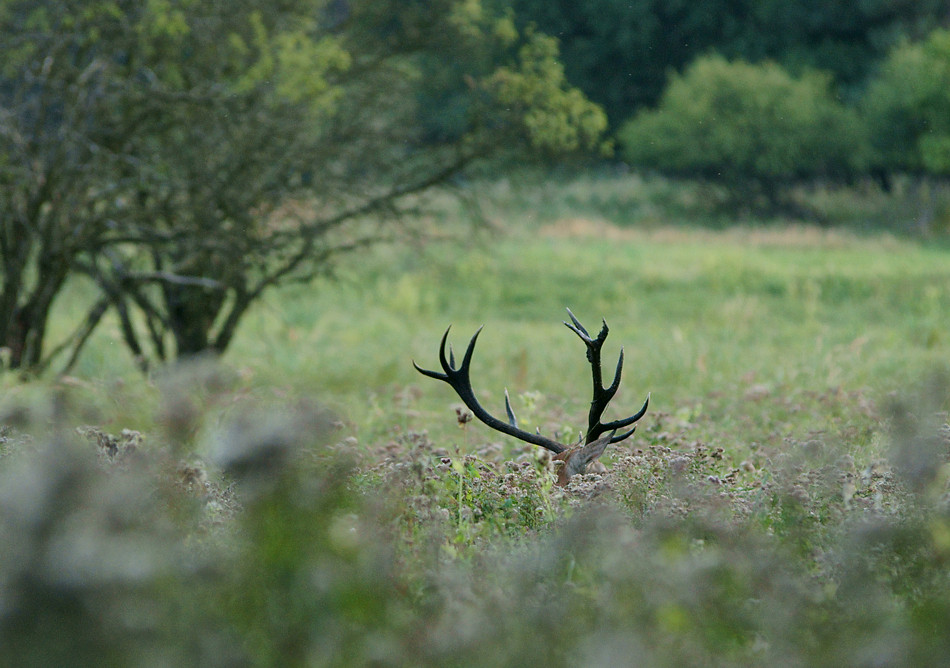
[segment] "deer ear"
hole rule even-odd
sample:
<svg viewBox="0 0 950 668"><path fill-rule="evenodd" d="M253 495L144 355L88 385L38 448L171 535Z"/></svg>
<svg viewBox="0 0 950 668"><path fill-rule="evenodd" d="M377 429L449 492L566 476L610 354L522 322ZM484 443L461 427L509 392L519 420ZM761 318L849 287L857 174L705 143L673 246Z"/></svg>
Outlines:
<svg viewBox="0 0 950 668"><path fill-rule="evenodd" d="M558 484L565 484L571 476L584 472L589 464L601 456L617 430L612 432L604 435L588 444L576 448L569 451L564 458L564 465L558 473Z"/></svg>

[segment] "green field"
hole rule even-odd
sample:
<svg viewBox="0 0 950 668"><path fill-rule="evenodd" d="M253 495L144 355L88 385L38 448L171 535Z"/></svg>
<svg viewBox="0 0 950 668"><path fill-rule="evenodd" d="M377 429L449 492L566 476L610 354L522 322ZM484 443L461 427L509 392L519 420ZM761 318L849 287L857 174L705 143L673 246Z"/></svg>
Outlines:
<svg viewBox="0 0 950 668"><path fill-rule="evenodd" d="M439 338L450 323L455 348L463 351L469 336L484 324L473 368L474 384L485 403L500 412L505 387L516 398L529 392L531 405L555 409L579 428L589 400L589 369L581 343L561 324L569 306L591 330L605 317L612 330L604 354L608 365L623 345L627 359L623 386L612 408L619 413L637 407L649 391L655 412L704 411L713 416L718 435L737 445L824 428L820 414L766 411L747 397L764 395L776 400L830 392L859 392L875 406L892 393L903 391L946 362L950 343L944 315L950 305L950 255L942 244L897 239L889 235L862 236L810 227L736 228L720 232L670 227L643 232L592 219L526 221L520 228L491 233L475 231L462 241L429 242L410 250L380 249L341 268L337 279L272 292L246 323L224 362L241 372L244 383L265 393L284 392L316 397L339 411L360 441L371 442L393 429L428 430L436 439L455 438L451 390L417 375L409 360L436 367ZM105 389L118 376L135 386L137 378L115 328L105 329L74 374ZM477 425L473 439L494 439L488 430Z"/></svg>
<svg viewBox="0 0 950 668"><path fill-rule="evenodd" d="M741 225L718 230L676 224L616 225L598 210L537 213L513 206L489 211L490 225L473 228L435 219L443 238L405 247L380 247L343 265L335 279L273 291L249 317L219 371L194 371L170 382L162 371L145 380L135 372L113 323L107 321L70 377L54 381L74 407L67 424L94 423L112 435L125 428L143 431L144 450L175 474L146 471L151 497L163 501L110 534L119 553L104 569L140 556L120 551L125 530L142 550L159 536L188 555L184 571L165 563L155 574L70 587L77 607L42 613L29 632L83 633L85 613L107 620L132 599L161 619L145 634L93 635L89 651L112 651L119 666L129 656L208 662L192 633L252 665L518 665L541 660L560 665L940 665L950 654L949 520L946 511L947 447L936 434L949 406L940 377L950 354L950 253L944 243L807 226ZM583 476L566 491L558 490L533 446L525 446L475 423L459 429L451 388L416 374L410 362L437 369L439 339L448 324L457 354L483 324L471 374L481 402L501 416L506 387L522 426L572 441L585 422L591 375L581 342L561 324L567 306L590 330L609 322L605 367L625 350L624 382L605 417L624 417L651 395L650 409L633 438L607 451L608 474ZM276 485L260 487L260 474L210 464L214 450L271 444ZM268 426L300 404L329 407L337 416L329 438ZM6 405L37 401L50 383L9 384ZM48 469L68 481L102 475L60 460ZM196 484L180 460L202 471L203 503L188 502ZM42 493L67 505L79 487L52 485ZM281 468L282 448L307 453L290 469ZM61 657L55 645L32 653L24 644L23 657ZM183 634L195 644L170 650L167 643ZM62 522L65 545L74 539L68 514ZM15 430L5 436L6 452L18 442ZM169 608L189 610L176 623Z"/></svg>

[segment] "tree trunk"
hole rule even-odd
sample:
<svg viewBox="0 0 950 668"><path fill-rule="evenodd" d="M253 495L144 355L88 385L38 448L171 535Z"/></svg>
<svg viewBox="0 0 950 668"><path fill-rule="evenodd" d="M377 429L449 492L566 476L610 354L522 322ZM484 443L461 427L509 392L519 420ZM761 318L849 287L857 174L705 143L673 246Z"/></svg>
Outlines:
<svg viewBox="0 0 950 668"><path fill-rule="evenodd" d="M27 298L22 297L22 277L5 277L4 293L2 298L5 322L2 326L0 344L7 349L9 357L7 364L9 369L29 369L38 367L43 362L44 344L47 325L54 300L65 282L66 271L63 267L51 270L41 263L36 269L39 283Z"/></svg>
<svg viewBox="0 0 950 668"><path fill-rule="evenodd" d="M225 300L225 292L201 287L174 285L165 283L164 289L169 325L175 341L177 356L181 358L206 352L212 349L212 330Z"/></svg>

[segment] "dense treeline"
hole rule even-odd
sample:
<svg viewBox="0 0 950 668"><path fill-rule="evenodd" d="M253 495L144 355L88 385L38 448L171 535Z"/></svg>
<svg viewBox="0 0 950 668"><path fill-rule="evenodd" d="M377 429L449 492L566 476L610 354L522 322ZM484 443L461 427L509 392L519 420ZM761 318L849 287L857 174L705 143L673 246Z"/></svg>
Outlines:
<svg viewBox="0 0 950 668"><path fill-rule="evenodd" d="M511 0L519 23L532 24L561 41L564 65L569 80L605 109L613 125L619 124L642 106L656 104L665 88L670 70L680 72L697 58L714 51L727 58L756 62L772 59L796 74L808 68L832 72L836 82L848 89L860 88L889 50L905 39L918 40L950 19L950 5L944 0L869 0L864 2L804 0L714 0L699 3L686 0L597 0L581 3L564 0Z"/></svg>
<svg viewBox="0 0 950 668"><path fill-rule="evenodd" d="M854 103L843 103L830 74L811 70L794 77L775 63L750 64L741 60L729 61L717 55L699 58L682 73L673 75L656 108L637 112L619 131L624 157L636 166L656 168L666 173L713 180L729 188L735 200L749 206L774 210L786 204L790 188L804 181L849 182L861 177L874 176L887 188L893 175L907 175L919 182L928 181L931 194L950 174L950 32L938 28L920 43L904 42L889 52Z"/></svg>
<svg viewBox="0 0 950 668"><path fill-rule="evenodd" d="M889 189L893 175L908 175L932 194L950 171L950 35L942 29L950 23L950 4L940 0L916 2L786 2L731 0L706 3L602 0L581 4L512 0L519 20L559 37L568 80L605 108L620 145L620 157L635 168L656 169L666 174L710 181L728 188L730 208L809 213L790 200L790 187L804 182L847 183L870 176ZM934 214L924 211L923 223Z"/></svg>

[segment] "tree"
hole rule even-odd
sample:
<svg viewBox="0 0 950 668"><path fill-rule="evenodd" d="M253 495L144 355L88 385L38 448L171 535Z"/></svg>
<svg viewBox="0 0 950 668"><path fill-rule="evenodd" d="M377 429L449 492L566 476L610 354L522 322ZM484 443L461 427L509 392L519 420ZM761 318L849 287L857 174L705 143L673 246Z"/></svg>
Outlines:
<svg viewBox="0 0 950 668"><path fill-rule="evenodd" d="M136 117L115 117L114 108L124 106L125 89L114 75L116 61L102 57L102 45L108 44L121 53L129 36L113 18L111 3L91 3L72 13L48 11L53 8L8 2L0 4L0 32L5 55L0 77L0 260L3 274L0 289L0 346L4 347L6 367L35 368L47 361L44 355L47 324L54 302L83 252L108 245L113 228L109 203L123 190L120 181L112 178L122 161L121 146L135 130ZM96 322L106 308L103 301L90 310L90 322Z"/></svg>
<svg viewBox="0 0 950 668"><path fill-rule="evenodd" d="M667 173L709 179L725 184L742 204L756 206L760 197L767 209L782 208L786 187L800 180L824 176L841 176L861 167L865 151L863 133L855 115L835 100L830 88L830 77L814 71L794 78L776 64L754 65L739 61L729 62L717 55L697 60L683 75L674 75L657 109L641 112L621 128L619 134L625 157L634 164L655 168Z"/></svg>
<svg viewBox="0 0 950 668"><path fill-rule="evenodd" d="M29 99L37 95L34 72L42 71L55 33L75 62L72 83L43 84L41 92L65 109L73 103L61 90L85 90L81 73L94 71L101 100L77 132L77 143L108 148L109 158L80 191L83 208L102 218L101 231L71 251L69 270L83 272L98 284L103 294L74 343L79 346L107 305L118 314L124 338L144 368L152 360L227 348L244 313L269 288L287 281L306 281L329 270L346 253L397 234L425 205L425 193L446 185L475 163L505 156L597 150L606 124L603 112L566 84L554 41L534 31L518 34L509 15L494 13L477 1L295 0L263 5L257 2L197 3L186 0L140 3L101 2L81 7L18 1L4 2L3 29L7 36L44 21L35 41L24 40L24 55L4 73L4 88ZM452 101L453 124L435 133L428 104L435 97ZM61 210L52 198L45 209L59 212L64 233L75 230L74 207ZM89 36L89 54L75 50L81 35ZM33 143L27 140L22 161L30 162ZM24 134L20 117L9 134ZM107 128L109 142L100 141L101 128Z"/></svg>

